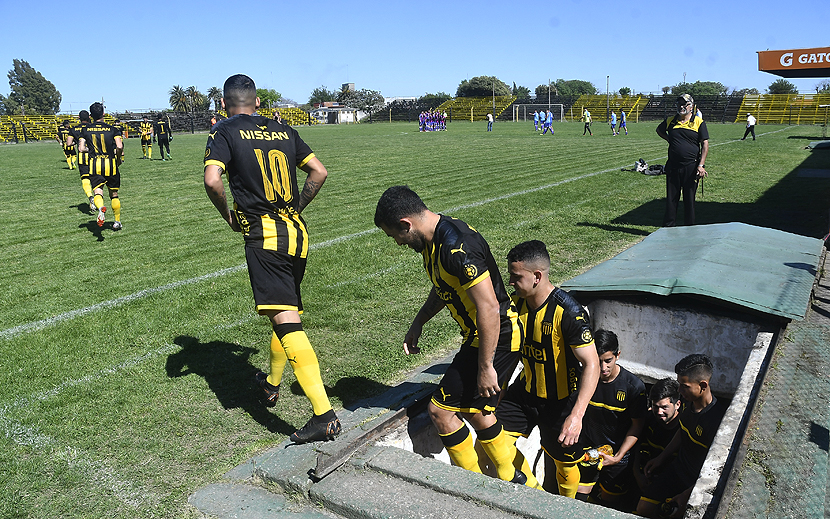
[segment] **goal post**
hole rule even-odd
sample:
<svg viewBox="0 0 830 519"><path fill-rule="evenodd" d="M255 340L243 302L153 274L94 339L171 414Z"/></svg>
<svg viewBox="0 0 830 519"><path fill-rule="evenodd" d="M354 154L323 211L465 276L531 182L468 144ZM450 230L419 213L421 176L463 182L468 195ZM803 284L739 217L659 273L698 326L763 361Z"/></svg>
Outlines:
<svg viewBox="0 0 830 519"><path fill-rule="evenodd" d="M539 111L543 112L549 109L553 115L555 122L566 122L565 113L563 104L554 104L539 103L535 104L513 104L513 122L524 122L528 121L533 122L533 111Z"/></svg>

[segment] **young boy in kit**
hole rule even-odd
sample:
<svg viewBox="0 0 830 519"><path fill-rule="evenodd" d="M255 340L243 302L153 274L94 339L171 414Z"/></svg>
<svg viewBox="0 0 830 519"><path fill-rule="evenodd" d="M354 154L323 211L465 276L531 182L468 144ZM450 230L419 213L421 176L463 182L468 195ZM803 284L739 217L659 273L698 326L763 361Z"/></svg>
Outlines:
<svg viewBox="0 0 830 519"><path fill-rule="evenodd" d="M653 481L643 492L637 507L637 514L646 517L657 517L662 504L678 509L677 514L682 515L707 454L716 434L725 410L713 394L710 382L713 371L713 364L707 356L700 354L692 354L682 359L675 367L680 390L685 406L679 417L679 428L669 445L660 454L645 465L644 474Z"/></svg>
<svg viewBox="0 0 830 519"><path fill-rule="evenodd" d="M609 330L598 330L593 334L600 363L600 381L585 413L585 428L589 446L595 449L607 445L613 449L613 454L599 453L599 459L585 460L579 463L580 481L577 498L586 502L598 481L600 490L595 496L597 502L610 505L619 501L631 488L631 475L629 464L632 455L631 450L636 446L644 424L647 410L644 384L638 377L616 363L620 355L617 336Z"/></svg>
<svg viewBox="0 0 830 519"><path fill-rule="evenodd" d="M653 482L644 474L644 469L647 462L656 457L666 448L673 438L679 427L679 417L682 407L678 381L671 378L665 378L655 383L649 392L650 412L647 417L645 427L636 452L632 466L635 479L641 492Z"/></svg>

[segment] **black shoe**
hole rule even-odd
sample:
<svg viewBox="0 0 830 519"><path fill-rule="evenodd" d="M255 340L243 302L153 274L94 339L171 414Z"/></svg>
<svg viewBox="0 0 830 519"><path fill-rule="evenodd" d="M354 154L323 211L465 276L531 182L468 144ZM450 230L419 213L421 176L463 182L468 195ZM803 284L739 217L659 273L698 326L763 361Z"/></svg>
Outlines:
<svg viewBox="0 0 830 519"><path fill-rule="evenodd" d="M308 421L304 427L296 431L290 436L290 440L297 444L307 443L311 442L332 440L341 433L342 427L340 422L333 410L319 416L315 415Z"/></svg>
<svg viewBox="0 0 830 519"><path fill-rule="evenodd" d="M261 387L265 394L263 401L267 407L274 407L279 397L279 385L274 386L267 382L267 374L261 371L260 371L255 374L255 379L258 385Z"/></svg>
<svg viewBox="0 0 830 519"><path fill-rule="evenodd" d="M515 474L513 479L509 482L524 485L527 483L527 477L524 473L519 470L515 470Z"/></svg>

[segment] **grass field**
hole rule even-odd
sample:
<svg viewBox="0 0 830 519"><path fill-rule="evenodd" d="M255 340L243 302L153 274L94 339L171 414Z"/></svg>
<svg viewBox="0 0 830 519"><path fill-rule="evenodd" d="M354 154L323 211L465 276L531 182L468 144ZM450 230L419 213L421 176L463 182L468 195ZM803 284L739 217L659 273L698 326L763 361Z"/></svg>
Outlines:
<svg viewBox="0 0 830 519"><path fill-rule="evenodd" d="M75 172L68 170L56 142L0 146L4 188L0 193L2 259L0 305L0 433L0 517L121 517L199 517L187 502L188 495L259 452L280 442L309 418L311 408L288 369L278 406L271 411L259 405L252 383L252 372L267 367L269 324L255 314L240 239L221 220L204 194L201 163L206 135L175 135L172 162L136 160L142 154L135 138L127 141L121 188L123 231L96 227ZM313 243L304 285L305 327L318 354L324 379L336 408L383 391L411 370L457 346L457 328L445 311L425 327L422 356L405 357L399 345L428 288L419 256L387 239L372 223L376 199L390 185L407 183L420 194L431 209L465 219L486 237L500 262L514 244L529 238L547 242L553 259L552 279L559 283L620 252L659 227L664 209L665 178L619 171L641 157L650 163L663 163L667 145L654 134L655 123L631 124L629 136L612 137L607 126L595 124L593 137L581 137L581 124L559 123L555 137L537 135L528 124L500 123L488 134L483 123L450 123L448 132L419 134L415 123L299 128L300 133L331 172L320 194L305 213ZM803 149L822 132L815 127L760 126L758 141L739 141L743 126L712 124L707 179L698 198L698 224L739 221L821 238L827 232L830 179L799 177L797 168L830 169L830 153Z"/></svg>

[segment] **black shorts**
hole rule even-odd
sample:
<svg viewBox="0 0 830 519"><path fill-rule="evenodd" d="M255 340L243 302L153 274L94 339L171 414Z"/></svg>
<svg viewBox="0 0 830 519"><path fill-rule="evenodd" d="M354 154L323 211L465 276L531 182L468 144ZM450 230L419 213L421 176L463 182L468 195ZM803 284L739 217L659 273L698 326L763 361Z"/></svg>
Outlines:
<svg viewBox="0 0 830 519"><path fill-rule="evenodd" d="M141 139L141 144L144 145L151 145L152 143L152 137L150 136L142 136Z"/></svg>
<svg viewBox="0 0 830 519"><path fill-rule="evenodd" d="M499 394L484 398L479 395L478 386L478 348L465 343L455 356L433 395L431 400L433 404L442 409L455 412L470 413L478 413L484 411L491 412L495 410L499 399ZM519 359L519 352L497 349L494 357L493 364L497 374L499 386L504 390L514 370Z"/></svg>
<svg viewBox="0 0 830 519"><path fill-rule="evenodd" d="M294 310L302 313L303 307L301 298L300 287L305 271L307 259L296 256L292 256L275 251L246 246L245 251L248 270L257 312L264 315L270 311L289 310Z"/></svg>
<svg viewBox="0 0 830 519"><path fill-rule="evenodd" d="M641 499L654 504L660 504L684 491L695 484L696 476L690 478L680 467L679 462L675 459L667 467L651 477L651 483L642 492Z"/></svg>
<svg viewBox="0 0 830 519"><path fill-rule="evenodd" d="M598 482L602 490L608 494L613 495L625 495L631 489L637 487L631 470L629 462L632 458L630 451L620 463L599 469L599 463L581 462L577 465L580 471L580 485L592 486Z"/></svg>
<svg viewBox="0 0 830 519"><path fill-rule="evenodd" d="M77 166L80 176L81 179L88 178L90 177L90 169L89 164L83 164L79 162Z"/></svg>
<svg viewBox="0 0 830 519"><path fill-rule="evenodd" d="M564 447L558 440L563 425L565 420L573 408L577 393L573 393L570 397L556 401L540 398L530 394L524 389L523 379L518 379L508 389L504 397L498 405L495 413L505 430L511 433L528 437L536 425L540 429L540 445L552 459L566 463L576 461L583 453L583 447L580 441L569 447Z"/></svg>
<svg viewBox="0 0 830 519"><path fill-rule="evenodd" d="M75 155L76 153L74 146L70 147L64 146L63 149L64 153L67 158Z"/></svg>

